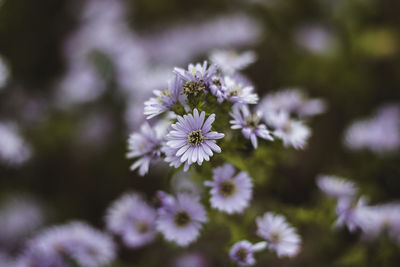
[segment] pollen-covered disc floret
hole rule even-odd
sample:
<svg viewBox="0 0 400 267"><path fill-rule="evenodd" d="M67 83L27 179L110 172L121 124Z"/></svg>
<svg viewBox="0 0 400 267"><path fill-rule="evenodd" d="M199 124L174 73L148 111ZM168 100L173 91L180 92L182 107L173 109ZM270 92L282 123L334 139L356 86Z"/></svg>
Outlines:
<svg viewBox="0 0 400 267"><path fill-rule="evenodd" d="M172 125L172 130L170 130L166 137L167 139L166 145L168 148L163 150L171 151L176 149L175 157L179 157L180 162L190 164L197 162L200 166L204 160L208 161L214 152L221 153L221 148L217 145L215 140L224 137L224 134L213 131L210 131L215 118L215 114L211 114L205 121L205 112L203 111L199 114L198 110L194 109L193 114L186 115L177 117L178 122Z"/></svg>
<svg viewBox="0 0 400 267"><path fill-rule="evenodd" d="M278 257L293 257L299 252L301 241L300 237L297 233L295 229L289 225L284 217L280 215L277 215L271 212L266 212L262 217L258 217L256 221L257 223L257 234L266 240L268 245L268 249L277 253Z"/></svg>
<svg viewBox="0 0 400 267"><path fill-rule="evenodd" d="M230 164L226 164L213 170L213 181L206 181L204 185L211 187L210 194L211 192L211 197L210 201L213 208L226 212L230 214L235 213L241 213L248 205L252 196L252 192L253 184L251 179L246 172L241 172L235 176L235 168Z"/></svg>
<svg viewBox="0 0 400 267"><path fill-rule="evenodd" d="M186 246L193 242L198 238L200 230L202 227L202 223L207 222L206 212L204 208L200 203L198 197L195 197L189 194L182 193L178 194L176 198L161 191L161 206L158 211L159 215L157 221L157 228L164 236L166 240L173 242L180 246Z"/></svg>
<svg viewBox="0 0 400 267"><path fill-rule="evenodd" d="M206 60L203 64L198 63L194 65L189 63L188 70L186 70L179 68L174 68L174 72L179 78L183 80L183 91L182 93L188 96L197 96L201 94L206 92L206 89L211 85L213 75L215 75L217 70L215 65L210 65L209 68Z"/></svg>
<svg viewBox="0 0 400 267"><path fill-rule="evenodd" d="M111 232L120 237L126 246L133 248L137 248L147 244L154 240L156 232L155 230L156 210L147 204L141 196L135 193L130 193L124 195L111 204L107 212L106 221L107 229Z"/></svg>
<svg viewBox="0 0 400 267"><path fill-rule="evenodd" d="M230 114L233 119L229 122L232 124L231 129L241 129L243 135L246 139L250 139L252 144L255 149L258 147L258 142L257 137L267 140L272 141L273 139L270 133L265 124L259 123L261 122L262 114L259 112L251 113L247 105L240 106L235 106Z"/></svg>

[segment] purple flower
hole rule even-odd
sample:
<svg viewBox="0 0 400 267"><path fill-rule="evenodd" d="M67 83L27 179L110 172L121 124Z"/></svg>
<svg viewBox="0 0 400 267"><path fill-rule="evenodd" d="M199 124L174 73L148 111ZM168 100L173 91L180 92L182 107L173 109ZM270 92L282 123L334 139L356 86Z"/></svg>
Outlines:
<svg viewBox="0 0 400 267"><path fill-rule="evenodd" d="M217 97L218 102L221 103L226 99L226 89L224 83L223 77L219 74L212 76L210 87L209 87L211 94Z"/></svg>
<svg viewBox="0 0 400 267"><path fill-rule="evenodd" d="M93 267L103 266L109 264L115 257L115 248L111 238L107 235L97 230L82 222L73 222L66 225L55 227L44 231L36 237L28 242L27 247L20 260L22 266L60 267L68 267L66 256L82 266Z"/></svg>
<svg viewBox="0 0 400 267"><path fill-rule="evenodd" d="M308 138L310 137L311 133L310 129L300 121L297 121L290 118L288 113L284 112L280 112L276 113L272 111L264 116L268 126L270 126L274 129L273 134L274 135L282 140L285 147L291 146L297 149L303 149L306 147Z"/></svg>
<svg viewBox="0 0 400 267"><path fill-rule="evenodd" d="M178 122L172 125L172 129L166 136L167 140L166 144L169 148L163 150L171 153L170 158L172 157L175 152L175 156L180 158L180 162L184 163L185 161L189 165L196 162L201 165L204 160L208 161L213 154L213 151L218 153L222 152L220 148L216 143L215 139L220 139L225 136L223 134L212 131L210 132L212 124L215 119L215 114L211 114L205 121L205 113L203 110L200 115L197 109L194 109L193 115L191 114L177 117ZM170 162L177 163L172 158Z"/></svg>
<svg viewBox="0 0 400 267"><path fill-rule="evenodd" d="M245 104L257 104L259 98L257 94L253 92L254 88L245 81L239 77L236 77L232 78L228 76L225 76L224 80L225 92L225 97L228 101L242 105Z"/></svg>
<svg viewBox="0 0 400 267"><path fill-rule="evenodd" d="M296 88L290 88L288 89L269 94L263 97L258 106L258 109L262 111L264 114L285 112L287 113L296 115L302 118L317 115L323 113L326 109L326 103L321 99L316 98L314 99L310 99L303 92Z"/></svg>
<svg viewBox="0 0 400 267"><path fill-rule="evenodd" d="M162 138L166 128L164 124L158 124L153 128L146 122L141 125L140 132L136 132L130 135L128 142L128 147L129 151L126 158L139 158L131 167L132 171L139 168L139 175L144 176L148 171L151 161L155 160L159 158L161 153L161 146Z"/></svg>
<svg viewBox="0 0 400 267"><path fill-rule="evenodd" d="M266 240L268 244L268 248L272 251L275 251L279 257L293 257L299 252L301 240L295 229L289 225L284 217L280 215L277 215L271 212L267 212L261 217L256 220L258 229L257 232L258 235Z"/></svg>
<svg viewBox="0 0 400 267"><path fill-rule="evenodd" d="M182 193L177 195L177 199L167 194L163 193L162 202L161 200L162 205L159 211L159 216L157 220L157 228L164 236L166 240L174 242L180 246L186 246L196 240L203 223L207 222L206 212L204 208L200 203L198 198L191 195Z"/></svg>
<svg viewBox="0 0 400 267"><path fill-rule="evenodd" d="M148 120L158 115L171 109L175 104L179 102L184 103L186 96L181 94L183 86L182 80L176 76L168 82L168 89L161 90L156 90L153 92L156 97L153 97L144 103L145 107L144 108L144 113L147 117Z"/></svg>
<svg viewBox="0 0 400 267"><path fill-rule="evenodd" d="M146 245L154 240L156 231L155 232L156 211L150 206L136 193L132 193L124 195L113 203L112 204L107 211L106 224L109 231L120 236L126 246L133 248L137 248Z"/></svg>
<svg viewBox="0 0 400 267"><path fill-rule="evenodd" d="M191 95L196 96L206 91L210 84L211 84L212 78L216 73L216 66L212 65L208 67L207 61L204 62L202 66L199 62L195 65L189 63L188 70L186 70L179 68L175 68L174 71L184 82L183 85L183 93L187 95Z"/></svg>
<svg viewBox="0 0 400 267"><path fill-rule="evenodd" d="M326 194L329 196L336 198L349 197L353 197L357 191L357 187L356 187L355 183L339 177L330 175L320 175L317 179L317 184L320 189Z"/></svg>
<svg viewBox="0 0 400 267"><path fill-rule="evenodd" d="M363 213L367 203L366 199L362 197L357 201L351 198L345 197L339 199L336 208L336 213L338 217L335 223L336 227L346 226L350 232L353 232L360 227L360 220L362 219Z"/></svg>
<svg viewBox="0 0 400 267"><path fill-rule="evenodd" d="M232 50L216 50L211 53L210 57L211 61L215 64L221 69L223 73L230 75L234 74L236 71L241 70L251 64L255 62L256 58L255 53L251 51L247 51L242 53L238 53Z"/></svg>
<svg viewBox="0 0 400 267"><path fill-rule="evenodd" d="M388 203L374 206L367 206L363 208L358 211L358 219L359 227L363 230L363 235L369 238L374 238L385 231L389 234L389 236L395 240L395 241L400 242L400 203Z"/></svg>
<svg viewBox="0 0 400 267"><path fill-rule="evenodd" d="M233 106L233 110L230 114L233 119L229 122L232 124L231 129L242 129L242 133L246 139L250 139L253 146L256 149L258 145L257 136L264 139L272 141L273 138L270 133L267 129L265 124L260 124L261 116L260 112L255 113L251 114L247 105L240 106Z"/></svg>
<svg viewBox="0 0 400 267"><path fill-rule="evenodd" d="M230 164L225 164L225 165L218 167L213 170L213 177L214 181L206 181L204 184L207 186L211 187L211 197L210 201L212 207L219 210L224 211L230 214L235 213L240 213L247 207L252 196L252 190L253 184L251 179L246 172L241 172L235 176L235 168Z"/></svg>
<svg viewBox="0 0 400 267"><path fill-rule="evenodd" d="M375 153L380 154L395 152L400 148L400 109L399 105L393 104L388 104L378 109L373 117L355 122L348 127L345 134L345 143L347 147L353 150L367 149Z"/></svg>
<svg viewBox="0 0 400 267"><path fill-rule="evenodd" d="M256 262L253 254L266 248L268 243L264 242L260 242L253 245L249 241L245 240L237 242L233 245L230 251L230 258L235 261L235 262L241 266L250 266L255 264Z"/></svg>

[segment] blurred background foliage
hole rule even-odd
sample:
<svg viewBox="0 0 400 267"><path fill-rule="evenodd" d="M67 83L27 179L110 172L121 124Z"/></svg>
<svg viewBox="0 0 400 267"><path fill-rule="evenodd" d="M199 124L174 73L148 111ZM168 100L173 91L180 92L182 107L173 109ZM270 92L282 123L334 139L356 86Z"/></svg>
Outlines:
<svg viewBox="0 0 400 267"><path fill-rule="evenodd" d="M334 214L334 203L324 198L315 185L315 176L321 172L341 175L357 182L372 203L400 200L400 152L381 157L367 151L350 152L343 145L343 130L353 120L371 115L375 108L385 103L400 102L400 15L400 2L395 0L270 0L236 1L218 0L190 1L132 0L125 3L128 8L127 24L140 36L153 32L163 32L168 26L190 24L228 14L244 13L261 25L261 37L254 45L237 48L254 50L258 56L258 61L246 70L246 75L253 81L259 95L286 87L299 86L312 96L324 98L329 106L328 111L310 123L313 133L308 148L302 152L282 148L281 144L273 144L274 153L263 147L249 160L229 155L229 161L248 170L256 184L252 210L244 216L226 216L213 211L216 222L205 226L199 241L186 250L176 248L159 239L148 247L136 250L121 249L120 258L114 267L137 266L160 266L171 265L176 257L190 251L201 253L211 266L231 266L227 255L231 235L241 239L245 233L255 233L254 218L269 209L283 214L298 228L303 240L302 254L292 260L282 260L269 253L260 253L257 266L398 266L400 262L400 247L383 238L372 242L360 242L359 237L344 230L333 230ZM124 192L131 190L143 192L150 199L158 189L169 189L169 171L162 167L153 168L148 176L140 177L129 171L130 161L125 158L127 137L131 130L125 122L124 115L126 107L123 94L116 92L112 63L102 54L92 54L92 61L107 80L107 90L97 100L67 108L54 108L52 95L56 89L56 83L64 74L67 68L62 48L66 38L80 26L78 11L82 9L83 1L47 0L2 0L0 4L0 54L9 65L11 76L6 86L0 92L0 120L13 120L20 126L21 133L32 146L33 156L26 164L17 167L0 163L0 197L4 199L13 194L29 194L42 201L48 210L47 224L63 223L72 219L83 219L98 227L103 227L104 212L109 203ZM296 42L296 33L301 26L316 25L328 31L329 47L311 50ZM81 129L100 114L106 120L106 127L95 128L95 134L82 137ZM193 60L203 60L208 54L197 55ZM100 131L106 135L98 137L96 131ZM234 27L225 30L235 32ZM230 227L232 219L236 224Z"/></svg>

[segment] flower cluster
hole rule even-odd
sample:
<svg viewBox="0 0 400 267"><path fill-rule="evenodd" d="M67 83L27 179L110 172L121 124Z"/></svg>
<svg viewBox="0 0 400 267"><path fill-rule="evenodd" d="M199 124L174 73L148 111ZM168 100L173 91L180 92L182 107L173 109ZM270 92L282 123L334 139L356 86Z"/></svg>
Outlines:
<svg viewBox="0 0 400 267"><path fill-rule="evenodd" d="M228 159L224 155L224 149L228 149L229 153L247 153L257 149L268 147L268 143L280 138L285 146L290 146L296 149L304 149L311 132L305 123L305 119L323 112L326 106L321 99L309 99L298 90L290 90L265 96L258 105L259 97L253 86L240 71L255 60L255 54L251 52L237 53L230 51L214 51L211 56L212 65L207 62L190 64L187 69L174 68L172 77L167 84L166 88L154 91L154 96L144 103L144 113L149 120L143 124L139 132L134 133L129 137L128 157L137 159L131 169L139 169L139 174L143 176L149 171L149 167L162 159L172 167L188 171L191 166L196 165L190 173L198 172L202 178L213 174L211 179L204 178L200 183L209 188L211 208L226 214L241 214L248 208L253 195L254 182L248 171ZM125 245L134 248L147 244L155 238L155 231L160 232L166 240L180 246L185 247L197 240L203 225L208 222L206 209L201 202L201 190L190 190L196 193L177 192L173 195L160 190L156 197L159 206L153 208L136 194L124 195L109 208L107 215L107 226L110 231L120 237ZM293 257L300 251L301 239L294 228L288 224L283 216L267 213L255 220L258 228L257 235L265 240L254 245L245 240L235 243L230 252L230 258L242 266L255 264L254 252L267 248L281 257ZM238 140L240 144L229 146L228 143ZM182 179L189 179L188 174Z"/></svg>
<svg viewBox="0 0 400 267"><path fill-rule="evenodd" d="M400 203L390 203L374 205L368 205L366 198L362 197L357 198L357 186L353 182L333 176L320 176L317 181L318 185L323 192L329 196L336 198L337 202L336 213L338 217L335 224L337 227L346 226L350 232L354 232L358 230L362 232L363 236L369 239L374 238L385 232L387 232L392 239L399 243L400 243Z"/></svg>

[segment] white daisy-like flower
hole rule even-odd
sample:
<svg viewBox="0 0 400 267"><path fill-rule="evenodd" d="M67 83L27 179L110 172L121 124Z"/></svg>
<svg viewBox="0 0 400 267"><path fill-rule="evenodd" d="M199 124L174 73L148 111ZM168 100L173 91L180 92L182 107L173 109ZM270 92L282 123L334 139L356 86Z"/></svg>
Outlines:
<svg viewBox="0 0 400 267"><path fill-rule="evenodd" d="M246 51L241 53L231 50L216 50L211 53L210 57L211 61L215 64L226 74L231 75L237 71L241 70L245 68L249 65L255 62L256 56L253 51Z"/></svg>
<svg viewBox="0 0 400 267"><path fill-rule="evenodd" d="M157 228L164 236L166 240L173 242L180 246L186 246L193 242L198 238L200 230L202 227L202 223L207 222L206 212L204 208L199 202L199 198L189 194L181 193L175 198L167 194L163 193L162 205L159 211L159 216L156 223L157 224Z"/></svg>
<svg viewBox="0 0 400 267"><path fill-rule="evenodd" d="M307 141L311 134L311 130L304 124L300 121L295 120L290 118L288 113L284 112L277 112L279 113L271 112L273 113L268 113L264 116L266 121L267 125L271 126L274 130L272 134L281 139L285 147L291 146L296 149L303 149L307 146Z"/></svg>
<svg viewBox="0 0 400 267"><path fill-rule="evenodd" d="M211 187L211 196L210 201L213 208L226 212L229 214L236 213L241 213L248 205L252 196L252 192L253 184L251 179L246 172L241 172L235 176L235 168L230 164L226 164L213 170L213 181L206 181L204 185Z"/></svg>
<svg viewBox="0 0 400 267"><path fill-rule="evenodd" d="M258 235L266 240L268 248L272 251L275 251L279 257L293 257L299 252L301 243L301 239L294 228L288 224L286 220L283 216L275 214L271 212L266 212L262 217L258 217L256 221L258 229L257 232Z"/></svg>
<svg viewBox="0 0 400 267"><path fill-rule="evenodd" d="M237 77L233 78L225 75L224 79L223 84L224 82L225 97L228 101L239 104L239 105L248 104L257 104L257 103L259 99L258 95L255 93L254 94L254 90L253 86L248 84L243 80Z"/></svg>
<svg viewBox="0 0 400 267"><path fill-rule="evenodd" d="M320 175L317 179L317 184L320 189L327 195L335 198L350 197L354 196L357 192L357 187L354 182L349 181L343 178L331 175Z"/></svg>

